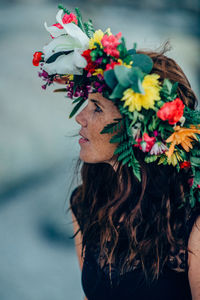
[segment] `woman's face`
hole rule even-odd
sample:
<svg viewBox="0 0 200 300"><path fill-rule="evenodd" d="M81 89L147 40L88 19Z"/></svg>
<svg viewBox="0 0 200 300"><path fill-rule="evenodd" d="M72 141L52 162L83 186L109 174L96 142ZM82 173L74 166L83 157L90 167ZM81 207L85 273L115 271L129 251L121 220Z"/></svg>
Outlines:
<svg viewBox="0 0 200 300"><path fill-rule="evenodd" d="M111 138L115 134L100 134L100 133L106 125L113 122L117 118L121 118L121 115L114 104L109 100L105 98L99 93L90 93L88 99L88 103L86 107L76 116L76 120L81 126L80 135L81 137L79 141L80 147L80 159L88 163L94 163L107 162L112 164L113 160L113 154L118 144L112 144L109 142Z"/></svg>

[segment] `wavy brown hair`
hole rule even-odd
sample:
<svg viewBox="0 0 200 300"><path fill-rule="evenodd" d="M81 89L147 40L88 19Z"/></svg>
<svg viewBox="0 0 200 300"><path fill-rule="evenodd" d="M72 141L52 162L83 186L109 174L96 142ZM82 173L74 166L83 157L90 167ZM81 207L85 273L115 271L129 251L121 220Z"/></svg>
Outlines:
<svg viewBox="0 0 200 300"><path fill-rule="evenodd" d="M189 192L188 179L188 175L183 169L178 173L174 167L170 166L160 166L156 163L146 164L144 161L144 153L135 148L135 154L140 163L142 178L141 183L136 179L131 169L121 163L117 163L117 168L116 172L110 165L104 163L94 164L83 163L81 170L82 184L78 188L75 194L71 199L71 210L76 213L76 217L82 233L82 256L86 247L93 247L100 246L99 262L101 267L109 263L110 269L113 262L117 263L121 273L122 274L134 268L134 259L139 258L145 275L148 281L156 280L162 272L169 255L170 249L176 248L187 250L187 240L185 237L186 223L191 211L189 205L181 206L184 200L185 194ZM152 59L154 64L152 72L160 75L160 80L162 81L167 78L174 82L178 82L178 95L187 106L194 110L197 103L197 98L192 90L189 82L180 67L173 59L169 58L164 55L167 45L161 52L141 51L137 52L149 55Z"/></svg>

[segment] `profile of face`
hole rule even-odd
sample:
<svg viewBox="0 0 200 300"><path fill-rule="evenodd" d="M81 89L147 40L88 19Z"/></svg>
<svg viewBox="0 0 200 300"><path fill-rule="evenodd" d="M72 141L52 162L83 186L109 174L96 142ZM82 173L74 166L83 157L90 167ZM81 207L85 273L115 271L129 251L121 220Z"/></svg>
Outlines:
<svg viewBox="0 0 200 300"><path fill-rule="evenodd" d="M76 120L81 126L80 135L81 137L79 141L80 147L80 159L85 162L90 163L97 163L104 162L112 164L115 160L113 155L116 148L118 144L113 144L109 142L113 134L102 134L100 133L107 124L114 122L114 119L122 117L116 106L109 100L105 98L99 93L91 93L88 98L88 102L85 108L76 116Z"/></svg>

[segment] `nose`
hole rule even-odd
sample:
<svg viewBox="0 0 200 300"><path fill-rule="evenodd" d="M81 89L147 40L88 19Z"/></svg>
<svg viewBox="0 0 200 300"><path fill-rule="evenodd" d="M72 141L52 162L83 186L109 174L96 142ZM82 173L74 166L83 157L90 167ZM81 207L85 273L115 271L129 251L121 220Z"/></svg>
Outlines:
<svg viewBox="0 0 200 300"><path fill-rule="evenodd" d="M82 110L81 111L81 112L77 114L75 118L76 122L82 126L82 127L86 127L87 125L87 120L85 114L85 109L84 109Z"/></svg>

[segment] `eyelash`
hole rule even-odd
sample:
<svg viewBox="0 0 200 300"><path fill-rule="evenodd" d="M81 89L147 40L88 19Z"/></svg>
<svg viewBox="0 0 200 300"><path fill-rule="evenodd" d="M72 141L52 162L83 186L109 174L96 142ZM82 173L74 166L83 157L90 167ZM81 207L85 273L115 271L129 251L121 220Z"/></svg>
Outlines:
<svg viewBox="0 0 200 300"><path fill-rule="evenodd" d="M102 111L100 107L96 104L95 103L95 107L96 107L94 111L98 113L101 113Z"/></svg>

